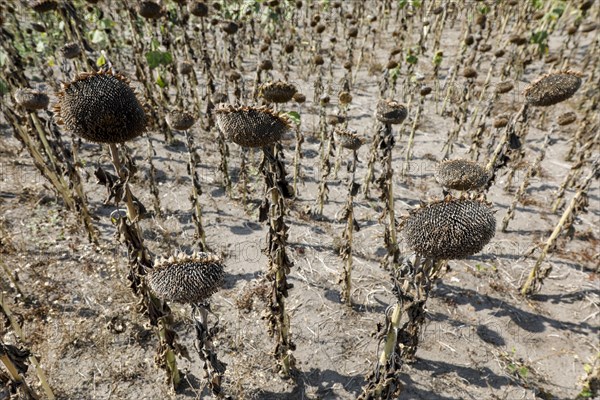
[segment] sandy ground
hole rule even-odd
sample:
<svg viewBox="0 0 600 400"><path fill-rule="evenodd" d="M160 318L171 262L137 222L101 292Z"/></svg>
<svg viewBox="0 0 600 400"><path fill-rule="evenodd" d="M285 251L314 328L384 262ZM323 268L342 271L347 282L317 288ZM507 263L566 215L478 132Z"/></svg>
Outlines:
<svg viewBox="0 0 600 400"><path fill-rule="evenodd" d="M297 57L289 66L289 78L308 99L307 104L280 107L300 112L304 136L301 184L285 221L290 225L288 252L294 264L289 280L294 286L287 301L299 370L296 380L283 381L277 376L270 353L274 344L260 315L265 307L260 295L267 259L263 253L267 228L257 220L263 184L258 168L259 152L251 153L248 213L239 199L231 199L223 188L217 167L220 159L214 131L206 133L198 124L192 129L198 148L204 224L210 249L224 256L227 274L224 288L213 296L211 322L219 321L216 342L219 356L227 363L224 388L238 399L355 399L378 356L378 341L373 337L387 307L394 302L388 273L378 263L385 253L377 187L372 183L371 198L355 197L355 217L362 230L355 233L352 309L340 302L338 278L343 264L335 249L346 223L337 219L347 197L345 161L351 156L344 151L338 176L329 178L329 199L321 219L306 211L314 209L321 172L319 164L318 107L313 101L315 74L310 74ZM561 216L549 212L555 192L572 165L565 158L578 123L557 131L541 165L541 173L533 179L506 233L499 232L479 255L453 262L433 290L416 362L405 366L401 378L406 387L400 399L573 399L580 390L584 367L599 350L600 307L598 268L600 212L600 189L596 180L591 186L587 211L576 218L574 239L559 238L557 249L544 261L554 268L539 294L526 300L517 291L538 256L522 257L534 246L541 247ZM168 390L163 373L154 363L156 337L135 309L136 299L128 288L126 247L119 243L109 217L116 205L103 203L106 193L92 175L98 165L112 172L106 147L83 143L79 155L86 162L81 171L90 209L101 237L100 246L89 245L75 215L68 214L48 182L42 177L3 119L0 140L0 261L18 282L21 294L3 271L0 282L4 298L21 323L30 349L37 355L57 396L63 399L110 399L209 398L203 387L201 364L193 348L193 334L187 306L173 305L179 339L190 351L190 359L179 359L186 380L176 396ZM186 169L188 155L183 143L165 144L162 132L148 132L157 153L153 158L163 215L146 218L141 223L146 244L155 256L193 250L194 232L189 196L192 184ZM438 112L442 102L429 95L418 124L408 176L400 176L416 103L409 108L409 117L399 129L394 154L396 214L405 214L422 200L443 194L432 176L448 131L454 126L455 103L442 115ZM349 125L368 141L359 151L358 182L363 183L375 122L373 117L381 75L368 66L385 63L394 43L385 39L394 28L390 25L373 50L369 48L351 91L353 99L348 109ZM555 117L568 109L578 112L594 82L585 80L581 91L561 106L531 112L528 136L522 146L527 156L516 172L510 192L505 190L507 170L502 171L488 194L500 224L529 165L534 160ZM536 58L515 81L515 90L496 101L492 115L516 112L523 100L520 90L550 67ZM127 144L139 169L131 184L134 192L151 211L145 137ZM464 9L442 40L446 58L440 71L440 85L447 75L458 50L457 42L468 15ZM337 59L332 80L325 76L332 100L326 114L335 114L343 69ZM414 69L424 84L433 85L430 48ZM450 157L469 157L470 133L462 129ZM230 143L230 170L236 194L241 147ZM250 88L258 56L255 51L243 56L244 77ZM291 134L282 141L288 173L292 171L295 142ZM550 40L551 52L561 49L568 22L562 21ZM475 88L480 90L493 56L479 52L481 65ZM2 320L0 327L4 342L13 343L15 338ZM577 51L569 65L576 70L586 50ZM598 31L591 31L580 40L588 49ZM26 378L37 389L37 378L31 368ZM468 117L480 103L475 100L468 103ZM416 88L399 88L398 98ZM225 86L220 72L216 77L221 91ZM12 99L5 95L2 106L10 106ZM490 83L497 83L498 65ZM468 85L461 76L454 85ZM336 47L343 56L345 45ZM273 76L283 77L276 67Z"/></svg>

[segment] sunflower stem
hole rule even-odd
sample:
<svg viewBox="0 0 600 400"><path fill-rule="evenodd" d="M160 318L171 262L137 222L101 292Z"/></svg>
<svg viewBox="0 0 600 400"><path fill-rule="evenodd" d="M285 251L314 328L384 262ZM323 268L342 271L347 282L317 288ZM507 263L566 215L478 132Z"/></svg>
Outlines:
<svg viewBox="0 0 600 400"><path fill-rule="evenodd" d="M134 223L137 221L138 216L137 211L133 202L132 195L129 187L128 180L129 178L123 169L121 163L118 150L116 144L110 142L109 147L110 153L115 170L121 181L124 187L126 204L128 212L128 217L131 222Z"/></svg>
<svg viewBox="0 0 600 400"><path fill-rule="evenodd" d="M582 183L580 188L571 200L568 207L565 210L554 230L548 239L538 259L530 272L526 281L522 286L520 290L521 294L526 296L533 294L539 290L544 280L549 274L553 268L549 265L541 274L540 269L547 255L554 246L557 239L563 230L569 219L575 211L580 199L586 193L593 178L599 174L599 168L600 162L597 158L593 164L591 170Z"/></svg>

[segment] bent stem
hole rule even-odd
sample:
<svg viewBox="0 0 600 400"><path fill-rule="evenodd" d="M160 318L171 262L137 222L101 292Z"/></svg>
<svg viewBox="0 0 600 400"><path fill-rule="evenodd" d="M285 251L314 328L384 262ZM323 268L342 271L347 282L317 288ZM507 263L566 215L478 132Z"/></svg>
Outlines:
<svg viewBox="0 0 600 400"><path fill-rule="evenodd" d="M503 149L507 144L510 138L510 134L514 132L516 122L522 117L526 121L527 115L528 104L526 102L517 113L513 117L508 125L504 129L504 134L500 140L492 155L491 156L489 161L485 168L489 172L491 177L490 182L493 180L499 166L497 166L497 161L501 154Z"/></svg>
<svg viewBox="0 0 600 400"><path fill-rule="evenodd" d="M6 108L5 111L7 118L13 127L18 139L23 143L34 160L34 164L41 174L48 179L59 194L60 194L68 209L73 210L77 210L73 199L65 186L61 181L54 169L49 168L44 158L31 138L24 129L18 122L17 116L10 112L10 109Z"/></svg>
<svg viewBox="0 0 600 400"><path fill-rule="evenodd" d="M20 341L24 344L25 338L22 330L14 316L10 310L9 306L4 300L4 296L2 292L0 292L0 305L2 312L6 317L10 323L12 329L15 334ZM40 385L43 389L46 396L49 400L54 400L55 398L54 394L48 383L46 376L39 363L37 359L34 355L29 355L29 360L34 366L36 370L36 373L40 382Z"/></svg>
<svg viewBox="0 0 600 400"><path fill-rule="evenodd" d="M81 183L81 179L75 168L67 163L68 170L71 182L77 196L71 198L77 211L80 212L82 221L88 234L88 238L93 244L98 244L98 237L92 223L90 214L86 204L85 197ZM47 139L46 133L39 118L35 112L29 112L29 115L44 149L49 159L53 170L60 184L64 189L67 194L69 186L65 181L62 176L54 150L50 145Z"/></svg>
<svg viewBox="0 0 600 400"><path fill-rule="evenodd" d="M208 327L208 310L203 304L192 304L192 311L191 316L194 323L196 335L196 340L195 344L199 355L204 364L203 367L208 384L211 391L216 398L230 398L224 395L221 385L222 379L226 369L226 364L218 360L216 350L212 341L212 333Z"/></svg>
<svg viewBox="0 0 600 400"><path fill-rule="evenodd" d="M116 225L119 233L128 248L128 261L130 269L128 278L131 282L130 286L133 292L140 297L140 308L147 313L151 325L157 328L157 335L159 339L159 346L156 361L166 369L169 382L176 389L182 379L177 367L175 350L179 347L175 344L176 334L172 329L171 312L167 303L158 299L149 288L143 278L145 272L152 264L149 253L144 244L141 230L137 223L138 214L133 202L133 198L128 183L129 175L123 170L120 160L117 147L114 143L110 143L109 148L114 168L124 186L128 214L127 219L111 215L111 218Z"/></svg>
<svg viewBox="0 0 600 400"><path fill-rule="evenodd" d="M10 347L5 345L1 340L0 343L0 361L5 367L9 374L11 380L16 383L17 387L22 387L27 397L31 399L38 400L39 396L31 389L25 380L20 373L18 368L14 361L10 358Z"/></svg>
<svg viewBox="0 0 600 400"><path fill-rule="evenodd" d="M401 394L402 386L397 377L404 362L413 360L418 347L420 331L425 319L425 305L432 287L446 263L443 261L425 258L417 255L413 264L407 258L403 263L397 266L394 272L394 292L398 299L393 307L392 316L388 316L391 305L386 312L385 331L380 334L380 338L385 342L376 367L367 377L367 382L360 399L396 398ZM401 325L403 316L408 319Z"/></svg>
<svg viewBox="0 0 600 400"><path fill-rule="evenodd" d="M128 216L129 220L133 223L137 222L138 215L135 207L133 203L132 196L129 186L128 182L129 176L125 172L122 167L119 156L118 150L115 143L109 143L109 149L113 164L117 174L119 177L124 187L126 204L128 212Z"/></svg>
<svg viewBox="0 0 600 400"><path fill-rule="evenodd" d="M581 198L587 191L591 182L592 178L597 177L599 173L600 159L596 159L593 164L591 170L582 183L579 189L572 199L569 205L565 210L554 230L548 239L536 263L530 272L528 278L519 291L525 296L536 293L541 288L544 279L548 276L552 269L551 264L541 272L541 266L547 255L554 246L555 242L574 212Z"/></svg>

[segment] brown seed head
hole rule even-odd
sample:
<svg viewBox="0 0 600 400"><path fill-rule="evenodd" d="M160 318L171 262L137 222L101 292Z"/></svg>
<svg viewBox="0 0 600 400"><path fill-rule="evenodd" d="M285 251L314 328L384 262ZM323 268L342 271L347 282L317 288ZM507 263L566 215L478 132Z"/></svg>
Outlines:
<svg viewBox="0 0 600 400"><path fill-rule="evenodd" d="M489 44L485 43L480 45L479 45L478 49L479 51L484 53L490 51L492 48L493 47Z"/></svg>
<svg viewBox="0 0 600 400"><path fill-rule="evenodd" d="M475 78L477 77L477 73L475 69L471 67L466 67L463 71L463 76L470 79Z"/></svg>
<svg viewBox="0 0 600 400"><path fill-rule="evenodd" d="M260 61L259 66L258 65L259 70L271 70L273 69L273 65L272 61L268 59L265 59Z"/></svg>
<svg viewBox="0 0 600 400"><path fill-rule="evenodd" d="M500 115L496 117L493 122L493 127L496 128L502 128L508 125L509 121L509 117L505 115Z"/></svg>
<svg viewBox="0 0 600 400"><path fill-rule="evenodd" d="M303 94L299 92L298 92L294 94L293 99L295 102L300 104L305 102L306 100L306 96Z"/></svg>
<svg viewBox="0 0 600 400"><path fill-rule="evenodd" d="M68 43L64 45L61 49L61 52L64 58L68 59L72 59L78 57L81 53L81 49L78 43L72 42L73 43Z"/></svg>
<svg viewBox="0 0 600 400"><path fill-rule="evenodd" d="M49 103L49 99L48 95L40 91L33 90L28 88L21 88L16 91L14 97L17 104L25 108L26 110L31 111L39 110L47 108Z"/></svg>
<svg viewBox="0 0 600 400"><path fill-rule="evenodd" d="M581 85L582 81L580 73L568 70L564 70L544 75L526 87L523 92L528 103L533 106L549 106L554 105L566 100L575 94Z"/></svg>
<svg viewBox="0 0 600 400"><path fill-rule="evenodd" d="M188 5L188 9L191 14L200 17L207 17L208 15L209 9L207 5L202 1L193 1Z"/></svg>
<svg viewBox="0 0 600 400"><path fill-rule="evenodd" d="M404 236L410 248L418 254L429 259L442 260L460 259L480 252L495 234L496 221L493 210L489 204L483 201L464 198L453 199L449 197L440 201L435 201L412 210L408 216L404 218L401 224Z"/></svg>
<svg viewBox="0 0 600 400"><path fill-rule="evenodd" d="M179 65L179 73L183 75L187 75L192 73L193 69L193 64L191 61L183 60L185 61L181 61Z"/></svg>
<svg viewBox="0 0 600 400"><path fill-rule="evenodd" d="M344 116L340 115L332 115L334 114L327 116L327 123L330 125L334 126L342 123L346 121L346 119Z"/></svg>
<svg viewBox="0 0 600 400"><path fill-rule="evenodd" d="M557 124L561 126L566 126L571 124L577 120L577 116L575 112L569 111L562 114L557 117Z"/></svg>
<svg viewBox="0 0 600 400"><path fill-rule="evenodd" d="M29 2L29 7L35 11L39 13L42 13L54 10L58 7L58 1L52 0L33 0Z"/></svg>
<svg viewBox="0 0 600 400"><path fill-rule="evenodd" d="M270 102L277 103L285 103L291 100L297 91L296 87L289 83L281 81L277 81L264 84L260 87L260 96L266 100Z"/></svg>
<svg viewBox="0 0 600 400"><path fill-rule="evenodd" d="M176 130L183 131L187 130L192 127L195 122L195 118L191 113L183 111L176 110L169 113L166 117L166 122L172 129Z"/></svg>
<svg viewBox="0 0 600 400"><path fill-rule="evenodd" d="M239 28L238 24L232 21L228 21L224 23L223 23L221 27L224 32L230 35L232 35L236 33L239 29Z"/></svg>
<svg viewBox="0 0 600 400"><path fill-rule="evenodd" d="M129 85L129 80L122 75L109 70L97 72L83 73L77 76L74 81L63 85L62 89L58 94L59 101L55 107L57 115L57 123L63 124L67 130L87 140L100 143L121 143L132 139L144 133L147 121L146 114L135 93Z"/></svg>
<svg viewBox="0 0 600 400"><path fill-rule="evenodd" d="M385 124L389 124L393 125L402 123L407 116L407 110L405 106L393 100L386 99L382 99L377 103L376 118L381 122Z"/></svg>
<svg viewBox="0 0 600 400"><path fill-rule="evenodd" d="M138 6L138 14L143 17L147 19L157 19L161 17L163 13L162 7L157 3L153 1L141 1Z"/></svg>
<svg viewBox="0 0 600 400"><path fill-rule="evenodd" d="M352 96L349 92L345 91L339 92L338 99L341 105L346 105L350 104L352 100Z"/></svg>
<svg viewBox="0 0 600 400"><path fill-rule="evenodd" d="M289 128L289 124L287 120L273 113L273 111L265 107L236 107L226 104L220 104L215 111L216 119L219 127L224 134L232 141L244 147L261 147L270 145L278 141Z"/></svg>
<svg viewBox="0 0 600 400"><path fill-rule="evenodd" d="M513 83L510 81L505 81L498 83L496 86L496 92L500 94L502 94L510 92L514 87Z"/></svg>
<svg viewBox="0 0 600 400"><path fill-rule="evenodd" d="M390 70L396 68L398 66L398 62L394 60L389 60L386 66L386 69Z"/></svg>
<svg viewBox="0 0 600 400"><path fill-rule="evenodd" d="M526 37L524 37L517 35L513 35L509 37L509 42L518 46L520 46L526 44L528 41Z"/></svg>
<svg viewBox="0 0 600 400"><path fill-rule="evenodd" d="M441 162L438 164L435 173L435 178L438 183L444 187L457 190L474 190L479 188L486 184L489 178L489 174L483 167L476 163L465 159L455 159Z"/></svg>
<svg viewBox="0 0 600 400"><path fill-rule="evenodd" d="M170 301L187 304L196 304L204 302L222 286L224 279L224 265L219 257L205 253L197 253L190 255L181 254L165 259L160 259L156 261L154 266L147 276L149 287L160 297Z"/></svg>
<svg viewBox="0 0 600 400"><path fill-rule="evenodd" d="M353 131L339 127L335 128L335 133L338 138L340 145L344 148L351 150L358 150L361 146L363 144L363 140L359 137L357 135L355 131Z"/></svg>

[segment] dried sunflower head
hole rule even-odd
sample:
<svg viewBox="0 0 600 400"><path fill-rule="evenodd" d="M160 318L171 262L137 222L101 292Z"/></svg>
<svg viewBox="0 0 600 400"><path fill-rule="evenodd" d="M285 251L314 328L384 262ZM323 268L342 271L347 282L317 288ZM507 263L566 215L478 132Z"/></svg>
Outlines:
<svg viewBox="0 0 600 400"><path fill-rule="evenodd" d="M344 148L351 150L357 150L363 145L363 140L357 135L355 131L353 131L339 127L335 129L335 133L339 140L340 145Z"/></svg>
<svg viewBox="0 0 600 400"><path fill-rule="evenodd" d="M166 122L172 129L176 130L183 131L187 130L192 127L195 122L194 116L188 112L175 110L170 113L166 116Z"/></svg>
<svg viewBox="0 0 600 400"><path fill-rule="evenodd" d="M179 63L179 73L183 75L187 75L192 73L194 64L190 61L184 60Z"/></svg>
<svg viewBox="0 0 600 400"><path fill-rule="evenodd" d="M191 14L200 17L204 17L208 16L209 9L207 4L203 1L193 1L188 5L188 9Z"/></svg>
<svg viewBox="0 0 600 400"><path fill-rule="evenodd" d="M418 254L424 257L437 260L446 259L460 259L480 252L495 234L496 219L492 207L484 201L464 198L453 199L449 197L443 200L431 202L412 210L409 215L404 218L401 224L404 237L409 247Z"/></svg>
<svg viewBox="0 0 600 400"><path fill-rule="evenodd" d="M571 111L569 111L562 114L557 117L557 124L561 126L566 126L571 124L577 120L577 116L575 112Z"/></svg>
<svg viewBox="0 0 600 400"><path fill-rule="evenodd" d="M194 304L202 303L219 290L223 283L224 277L224 267L222 261L219 257L205 253L195 253L191 255L181 254L165 259L156 260L154 267L149 272L147 276L149 286L159 297L174 302Z"/></svg>
<svg viewBox="0 0 600 400"><path fill-rule="evenodd" d="M511 35L509 38L509 42L518 46L521 46L527 43L528 41L528 39L526 37L517 35Z"/></svg>
<svg viewBox="0 0 600 400"><path fill-rule="evenodd" d="M332 114L327 117L327 122L328 124L333 126L344 123L347 119L346 117L342 115Z"/></svg>
<svg viewBox="0 0 600 400"><path fill-rule="evenodd" d="M475 78L478 76L477 72L473 67L467 66L463 71L463 76L470 79Z"/></svg>
<svg viewBox="0 0 600 400"><path fill-rule="evenodd" d="M444 187L457 190L475 190L485 185L489 179L489 175L485 168L476 163L469 160L461 159L442 161L438 165L435 172L435 178L438 183Z"/></svg>
<svg viewBox="0 0 600 400"><path fill-rule="evenodd" d="M289 102L297 91L296 87L292 84L286 82L280 81L276 81L263 84L260 88L260 96L266 100L270 102L277 103L284 103Z"/></svg>
<svg viewBox="0 0 600 400"><path fill-rule="evenodd" d="M385 124L398 124L402 123L407 116L407 110L405 106L393 100L380 100L377 104L376 117L379 121Z"/></svg>
<svg viewBox="0 0 600 400"><path fill-rule="evenodd" d="M232 21L226 21L221 25L221 29L226 33L230 35L232 35L236 33L239 29L239 25L236 23Z"/></svg>
<svg viewBox="0 0 600 400"><path fill-rule="evenodd" d="M258 69L262 71L271 70L273 69L273 64L271 60L269 59L264 59L260 61L258 65Z"/></svg>
<svg viewBox="0 0 600 400"><path fill-rule="evenodd" d="M62 54L64 58L68 59L72 59L78 57L81 53L81 49L78 43L72 42L73 43L68 43L62 46L61 51Z"/></svg>
<svg viewBox="0 0 600 400"><path fill-rule="evenodd" d="M279 140L282 136L289 128L289 124L287 120L277 115L269 109L265 107L236 107L226 104L220 104L215 111L216 119L219 127L223 133L227 135L230 140L242 146L249 147L261 147L270 145Z"/></svg>
<svg viewBox="0 0 600 400"><path fill-rule="evenodd" d="M422 86L420 89L420 94L421 96L425 96L429 95L432 91L433 89L429 86Z"/></svg>
<svg viewBox="0 0 600 400"><path fill-rule="evenodd" d="M49 103L49 99L48 95L42 92L27 88L22 88L17 90L14 96L16 103L24 108L29 111L33 111L37 110L46 109Z"/></svg>
<svg viewBox="0 0 600 400"><path fill-rule="evenodd" d="M293 99L296 102L300 104L305 102L306 100L306 96L303 94L299 92L298 92L294 94Z"/></svg>
<svg viewBox="0 0 600 400"><path fill-rule="evenodd" d="M80 74L72 82L62 85L62 89L58 94L59 101L55 107L58 124L63 124L67 130L87 140L100 143L121 143L132 139L144 133L147 121L146 114L135 93L124 76L109 70Z"/></svg>
<svg viewBox="0 0 600 400"><path fill-rule="evenodd" d="M581 85L582 81L582 75L574 71L566 70L544 75L526 87L523 92L529 104L535 106L550 106L561 102L569 98L574 95Z"/></svg>
<svg viewBox="0 0 600 400"><path fill-rule="evenodd" d="M42 13L54 10L58 7L58 1L52 0L33 0L29 1L29 7L35 11L39 13Z"/></svg>
<svg viewBox="0 0 600 400"><path fill-rule="evenodd" d="M154 1L141 1L138 5L138 14L143 17L147 19L157 19L161 17L163 13L163 9L162 9L161 5Z"/></svg>
<svg viewBox="0 0 600 400"><path fill-rule="evenodd" d="M493 127L496 128L502 128L508 125L509 121L510 121L508 116L506 115L500 115L496 117L493 122Z"/></svg>
<svg viewBox="0 0 600 400"><path fill-rule="evenodd" d="M350 104L353 98L351 94L350 93L346 91L343 91L338 94L338 99L340 104L342 105L346 105Z"/></svg>
<svg viewBox="0 0 600 400"><path fill-rule="evenodd" d="M500 94L502 94L510 92L513 88L514 86L512 82L510 81L505 81L498 83L496 86L496 92Z"/></svg>

